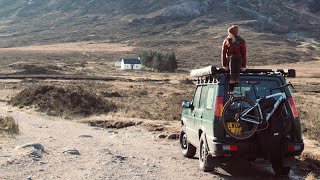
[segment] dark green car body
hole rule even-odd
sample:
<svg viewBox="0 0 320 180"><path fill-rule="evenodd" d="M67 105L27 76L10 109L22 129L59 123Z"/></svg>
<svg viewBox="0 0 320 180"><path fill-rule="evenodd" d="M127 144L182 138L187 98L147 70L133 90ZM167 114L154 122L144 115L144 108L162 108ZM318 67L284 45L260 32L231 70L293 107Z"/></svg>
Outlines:
<svg viewBox="0 0 320 180"><path fill-rule="evenodd" d="M304 148L301 132L301 126L295 104L286 103L285 108L284 115L280 115L273 121L281 121L283 125L280 133L282 134L281 142L278 149L271 149L268 147L273 146L274 138L270 131L258 131L251 138L244 140L238 140L231 137L226 133L223 126L221 117L223 105L227 102L230 97L227 93L229 84L229 74L222 73L214 76L211 81L202 80L198 80L194 95L188 106L183 109L181 116L181 130L187 138L187 142L192 146L198 149L202 135L204 137L208 152L211 157L232 157L234 156L246 158L252 160L259 158L263 158L271 161L272 157L277 157L281 156L282 160L300 155ZM270 89L276 88L286 83L285 77L280 73L250 73L241 75L240 83L242 87L242 92L255 103L256 98L249 86L245 83L251 81L258 82L258 97L270 95ZM294 102L290 88L286 87L285 91L290 99ZM288 117L283 121L282 117Z"/></svg>

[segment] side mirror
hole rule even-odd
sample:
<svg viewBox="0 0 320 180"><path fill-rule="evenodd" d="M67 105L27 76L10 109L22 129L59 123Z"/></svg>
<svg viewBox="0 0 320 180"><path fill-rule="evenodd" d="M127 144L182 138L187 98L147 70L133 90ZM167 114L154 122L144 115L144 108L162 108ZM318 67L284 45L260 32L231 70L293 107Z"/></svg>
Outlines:
<svg viewBox="0 0 320 180"><path fill-rule="evenodd" d="M191 108L190 102L188 101L183 101L182 106L184 108Z"/></svg>

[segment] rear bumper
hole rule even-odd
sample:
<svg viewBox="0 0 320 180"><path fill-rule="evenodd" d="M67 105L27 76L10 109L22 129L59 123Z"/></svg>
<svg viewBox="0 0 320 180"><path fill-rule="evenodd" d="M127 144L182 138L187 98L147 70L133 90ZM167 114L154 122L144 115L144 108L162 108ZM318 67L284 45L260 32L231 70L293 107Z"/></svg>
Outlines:
<svg viewBox="0 0 320 180"><path fill-rule="evenodd" d="M214 156L229 156L233 154L250 154L255 153L258 151L258 147L256 144L250 143L224 143L214 142L213 141L212 146L210 149L210 154Z"/></svg>
<svg viewBox="0 0 320 180"><path fill-rule="evenodd" d="M271 152L266 151L259 146L259 144L255 143L244 142L226 143L212 142L209 146L210 154L213 156L238 156L251 158L266 157L266 153L267 154ZM285 157L290 156L299 156L302 152L304 148L304 143L286 143L282 145L281 150L283 153Z"/></svg>

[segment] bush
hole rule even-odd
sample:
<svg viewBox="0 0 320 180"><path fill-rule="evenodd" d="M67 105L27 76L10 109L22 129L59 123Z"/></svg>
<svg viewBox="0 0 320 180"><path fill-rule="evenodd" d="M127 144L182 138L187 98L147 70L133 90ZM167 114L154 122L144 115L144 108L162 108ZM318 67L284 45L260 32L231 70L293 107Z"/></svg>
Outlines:
<svg viewBox="0 0 320 180"><path fill-rule="evenodd" d="M36 107L39 111L45 112L49 115L57 116L64 115L78 116L82 116L86 117L91 115L98 114L107 113L116 109L116 106L112 103L103 99L102 97L98 96L94 93L81 87L69 87L65 88L56 86L40 85L39 86L35 86L25 89L10 100L9 104L22 108L28 106L32 106Z"/></svg>
<svg viewBox="0 0 320 180"><path fill-rule="evenodd" d="M164 71L174 72L178 67L175 55L174 53L168 53L164 54L156 51L150 51L148 52L146 51L142 53L139 56L143 65L147 67L155 69L159 71L159 72Z"/></svg>

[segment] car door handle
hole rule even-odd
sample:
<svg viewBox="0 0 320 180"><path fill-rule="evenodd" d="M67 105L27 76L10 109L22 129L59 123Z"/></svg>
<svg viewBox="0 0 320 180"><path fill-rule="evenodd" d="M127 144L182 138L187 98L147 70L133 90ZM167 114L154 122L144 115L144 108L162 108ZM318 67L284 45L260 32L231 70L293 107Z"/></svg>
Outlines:
<svg viewBox="0 0 320 180"><path fill-rule="evenodd" d="M201 114L200 118L204 117L202 116Z"/></svg>
<svg viewBox="0 0 320 180"><path fill-rule="evenodd" d="M192 116L195 116L195 114L192 114Z"/></svg>

